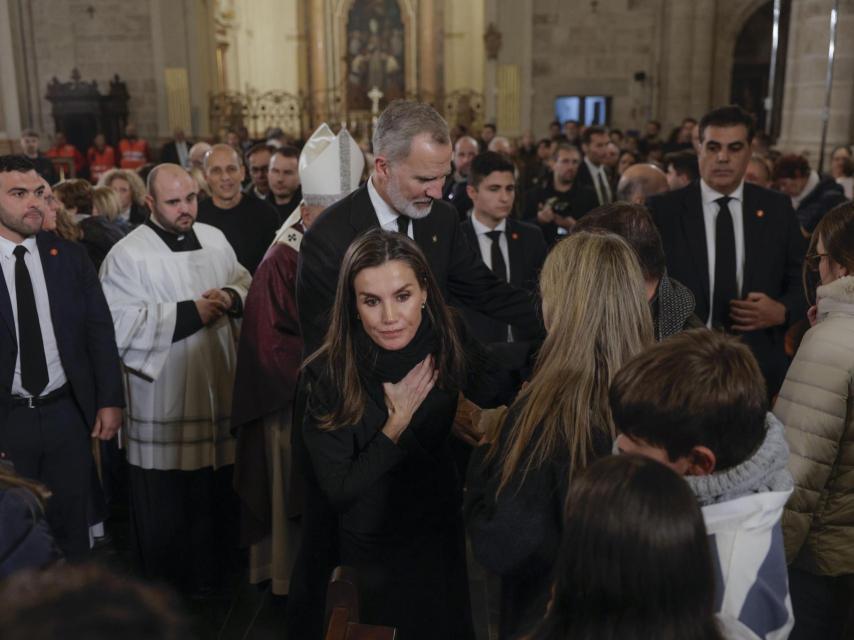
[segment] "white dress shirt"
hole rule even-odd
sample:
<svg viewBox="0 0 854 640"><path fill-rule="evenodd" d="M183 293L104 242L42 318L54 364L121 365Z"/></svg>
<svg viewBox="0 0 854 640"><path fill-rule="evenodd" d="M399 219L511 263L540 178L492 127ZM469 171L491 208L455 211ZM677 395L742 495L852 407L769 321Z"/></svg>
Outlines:
<svg viewBox="0 0 854 640"><path fill-rule="evenodd" d="M485 234L491 231L501 231L502 233L499 239L499 247L505 262L506 270L506 276L508 283L510 280L510 272L509 249L506 233L506 220L502 220L494 229L489 228L478 220L476 215L471 215L471 221L478 239L481 257L487 267L492 271L492 262L491 258L492 246L492 239Z"/></svg>
<svg viewBox="0 0 854 640"><path fill-rule="evenodd" d="M480 252L482 260L487 267L492 271L492 239L485 234L491 231L501 231L499 238L499 247L505 262L507 282L510 282L510 270L509 247L506 230L506 219L501 221L493 230L480 222L472 210L470 218L478 240ZM508 324L507 331L507 342L513 342L514 340L512 329Z"/></svg>
<svg viewBox="0 0 854 640"><path fill-rule="evenodd" d="M597 166L592 163L586 156L584 161L590 172L600 205L614 200L613 199L607 174L603 165ZM602 195L601 188L603 184L606 193ZM608 196L606 200L603 196ZM601 175L601 183L599 177Z"/></svg>
<svg viewBox="0 0 854 640"><path fill-rule="evenodd" d="M387 231L398 232L397 220L401 215L389 205L376 190L373 184L373 174L368 181L368 191L370 199L379 221L380 227ZM413 220L409 221L407 236L414 240L413 229Z"/></svg>
<svg viewBox="0 0 854 640"><path fill-rule="evenodd" d="M701 178L700 182L709 269L709 288L710 292L709 309L709 316L705 324L711 329L713 313L715 278L716 237L716 220L720 207L716 200L725 196L711 189ZM742 291L745 253L743 219L743 195L744 185L743 181L729 197L728 207L732 218L735 244L736 268L736 283L740 296Z"/></svg>
<svg viewBox="0 0 854 640"><path fill-rule="evenodd" d="M24 259L31 279L43 342L49 378L48 383L41 395L45 395L59 388L66 383L67 379L60 357L51 317L49 298L41 260L35 237L26 238L22 243L27 249ZM17 259L13 252L17 245L8 239L0 237L0 260L10 301L15 324L16 340L19 335L17 299L15 279L15 267ZM31 394L23 388L21 381L20 345L19 345L11 391L13 395L29 397Z"/></svg>

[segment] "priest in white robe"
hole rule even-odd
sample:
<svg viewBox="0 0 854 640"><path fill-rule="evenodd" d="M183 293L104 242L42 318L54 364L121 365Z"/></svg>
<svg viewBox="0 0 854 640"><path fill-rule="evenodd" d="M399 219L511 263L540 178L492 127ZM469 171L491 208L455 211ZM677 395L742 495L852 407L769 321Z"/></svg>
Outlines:
<svg viewBox="0 0 854 640"><path fill-rule="evenodd" d="M186 592L207 592L233 570L237 537L237 502L231 486L235 441L230 434L230 415L240 317L251 279L221 231L195 221L197 213L196 182L178 165L161 164L149 174L147 202L152 216L113 247L101 267L101 283L114 320L128 400L125 433L129 471L132 547L136 550L142 572L148 577L165 580Z"/></svg>

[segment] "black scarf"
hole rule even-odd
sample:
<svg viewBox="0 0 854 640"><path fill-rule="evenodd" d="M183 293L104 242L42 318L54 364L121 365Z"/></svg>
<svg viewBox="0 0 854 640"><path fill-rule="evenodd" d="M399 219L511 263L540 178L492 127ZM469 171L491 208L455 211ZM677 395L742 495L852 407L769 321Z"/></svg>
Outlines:
<svg viewBox="0 0 854 640"><path fill-rule="evenodd" d="M367 392L384 407L384 397L382 386L384 382L397 383L430 354L435 354L439 347L439 340L425 312L421 324L410 342L400 350L387 350L377 345L366 333L360 324L355 336L355 347L359 372Z"/></svg>

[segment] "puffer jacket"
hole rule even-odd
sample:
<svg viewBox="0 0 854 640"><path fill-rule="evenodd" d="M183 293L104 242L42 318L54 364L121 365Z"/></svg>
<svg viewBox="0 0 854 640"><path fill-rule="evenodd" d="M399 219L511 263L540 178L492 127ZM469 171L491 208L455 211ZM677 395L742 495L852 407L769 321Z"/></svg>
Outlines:
<svg viewBox="0 0 854 640"><path fill-rule="evenodd" d="M818 289L818 323L807 332L790 368L773 411L784 425L791 453L790 468L795 481L795 489L784 513L783 526L787 559L798 567L818 575L834 576L854 574L854 276L846 276Z"/></svg>

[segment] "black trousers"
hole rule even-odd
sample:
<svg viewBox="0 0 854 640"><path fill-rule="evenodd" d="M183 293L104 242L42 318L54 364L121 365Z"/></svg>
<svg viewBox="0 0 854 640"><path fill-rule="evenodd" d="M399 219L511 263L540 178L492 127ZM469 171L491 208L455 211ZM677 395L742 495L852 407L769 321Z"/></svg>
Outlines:
<svg viewBox="0 0 854 640"><path fill-rule="evenodd" d="M238 551L239 515L239 501L232 487L233 464L214 471L211 467L193 471L169 470L147 470L128 464L130 497L131 544L143 576L167 582L181 591L190 592L223 586L239 568L241 557Z"/></svg>
<svg viewBox="0 0 854 640"><path fill-rule="evenodd" d="M58 546L70 560L83 557L89 550L88 513L92 496L93 460L91 451L90 426L85 423L82 413L69 394L43 406L32 408L20 406L10 408L5 423L0 426L0 436L18 474L39 481L48 487L52 493L46 505L46 517Z"/></svg>
<svg viewBox="0 0 854 640"><path fill-rule="evenodd" d="M850 637L854 630L854 575L830 576L819 576L797 568L789 567L789 584L795 621L795 625L790 636L790 640L843 640Z"/></svg>

